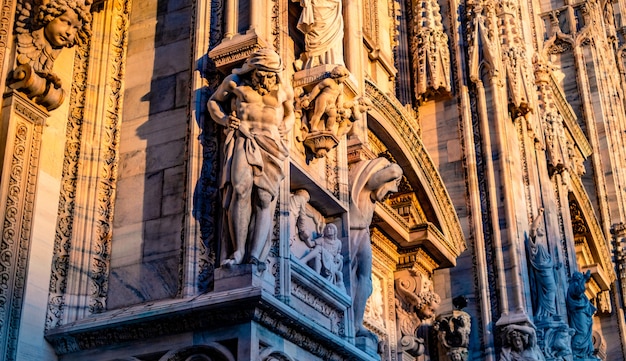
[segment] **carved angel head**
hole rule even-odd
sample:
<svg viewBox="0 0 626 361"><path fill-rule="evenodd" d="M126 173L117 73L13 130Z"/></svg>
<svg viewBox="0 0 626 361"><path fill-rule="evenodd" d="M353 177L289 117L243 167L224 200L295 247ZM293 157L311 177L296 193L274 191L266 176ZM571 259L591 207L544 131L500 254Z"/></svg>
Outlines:
<svg viewBox="0 0 626 361"><path fill-rule="evenodd" d="M75 46L76 41L85 41L90 33L91 14L90 9L92 0L52 0L40 5L37 11L35 21L38 27L44 27L44 36L51 46L56 49Z"/></svg>

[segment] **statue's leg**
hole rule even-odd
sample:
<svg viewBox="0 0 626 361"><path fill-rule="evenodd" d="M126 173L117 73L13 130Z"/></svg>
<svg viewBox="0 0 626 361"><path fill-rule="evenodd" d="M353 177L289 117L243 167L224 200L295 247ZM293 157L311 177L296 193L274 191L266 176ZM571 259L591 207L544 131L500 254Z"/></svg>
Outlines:
<svg viewBox="0 0 626 361"><path fill-rule="evenodd" d="M310 126L310 131L318 131L323 130L320 125L321 121L321 118L325 111L325 107L326 105L325 103L320 101L316 101L311 115L309 124Z"/></svg>
<svg viewBox="0 0 626 361"><path fill-rule="evenodd" d="M352 288L352 292L354 311L356 336L361 336L376 337L372 333L363 326L363 320L367 301L372 292L373 288L371 279L372 261L372 254L368 232L364 232L360 240L356 254L356 262L353 269L354 275L354 284Z"/></svg>
<svg viewBox="0 0 626 361"><path fill-rule="evenodd" d="M270 233L272 229L273 221L273 211L275 208L277 202L277 198L272 200L272 197L270 193L262 189L257 188L258 194L254 207L256 220L251 242L250 255L250 259L251 263L258 263L258 261L264 261L264 250L269 243Z"/></svg>
<svg viewBox="0 0 626 361"><path fill-rule="evenodd" d="M243 260L246 248L246 244L252 209L251 202L251 197L253 181L252 168L248 165L245 152L243 148L243 142L240 144L234 152L232 166L233 178L232 176L233 197L228 211L229 215L229 226L231 230L231 235L234 239L234 252L224 264L240 264Z"/></svg>

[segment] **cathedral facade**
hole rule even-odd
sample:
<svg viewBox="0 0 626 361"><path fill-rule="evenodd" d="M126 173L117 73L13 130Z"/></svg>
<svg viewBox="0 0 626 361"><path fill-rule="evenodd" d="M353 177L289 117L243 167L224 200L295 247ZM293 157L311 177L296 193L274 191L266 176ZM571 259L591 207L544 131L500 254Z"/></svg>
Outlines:
<svg viewBox="0 0 626 361"><path fill-rule="evenodd" d="M0 132L0 361L70 361L414 361L610 361L626 359L626 0L299 0L2 0L0 31L0 87L4 90Z"/></svg>

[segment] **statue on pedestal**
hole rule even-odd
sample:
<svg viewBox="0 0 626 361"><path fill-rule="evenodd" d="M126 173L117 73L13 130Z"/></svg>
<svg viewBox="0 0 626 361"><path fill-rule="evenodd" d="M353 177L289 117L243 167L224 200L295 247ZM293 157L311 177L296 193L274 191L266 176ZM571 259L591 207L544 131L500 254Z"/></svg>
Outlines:
<svg viewBox="0 0 626 361"><path fill-rule="evenodd" d="M568 289L566 302L567 306L570 325L575 331L573 335L571 344L574 357L575 360L599 360L593 355L594 351L592 332L593 321L592 318L596 310L585 294L586 284L592 276L589 270L586 273L576 272L572 275Z"/></svg>
<svg viewBox="0 0 626 361"><path fill-rule="evenodd" d="M271 49L263 48L252 53L241 68L234 69L231 75L227 76L208 101L208 110L213 120L225 128L225 138L223 146L223 164L220 184L224 214L224 223L222 231L222 266L230 266L247 262L263 266L269 250L269 241L273 225L273 220L280 184L284 177L284 161L289 154L284 137L291 128L294 119L293 104L293 90L290 85L282 80L280 75L283 69L282 61L277 53Z"/></svg>
<svg viewBox="0 0 626 361"><path fill-rule="evenodd" d="M304 35L305 41L305 52L302 56L305 70L319 65L330 64L344 65L343 54L343 45L344 29L342 9L342 0L299 0L302 7L302 12L298 22L297 27Z"/></svg>
<svg viewBox="0 0 626 361"><path fill-rule="evenodd" d="M73 47L78 41L85 42L90 34L91 15L90 11L92 0L62 0L38 1L20 1L17 8L15 32L17 33L17 53L16 66L9 79L9 87L23 92L37 103L52 111L61 105L64 99L64 93L60 78L52 72L54 62L64 47Z"/></svg>
<svg viewBox="0 0 626 361"><path fill-rule="evenodd" d="M551 255L547 250L543 242L545 242L545 228L541 226L541 222L543 214L543 208L541 208L538 214L533 221L530 231L530 237L528 241L528 252L534 278L533 303L535 310L535 322L548 321L549 318L557 314L556 305L556 300L557 284L555 274L555 265Z"/></svg>
<svg viewBox="0 0 626 361"><path fill-rule="evenodd" d="M390 162L383 157L370 160L364 160L353 165L349 172L350 192L351 199L349 211L351 266L352 283L351 292L353 302L356 336L364 336L376 339L375 335L363 326L363 319L367 300L372 292L372 282L371 278L372 264L372 252L369 228L373 217L376 202L384 199L388 193L397 191L397 185L402 176L402 169L396 164Z"/></svg>

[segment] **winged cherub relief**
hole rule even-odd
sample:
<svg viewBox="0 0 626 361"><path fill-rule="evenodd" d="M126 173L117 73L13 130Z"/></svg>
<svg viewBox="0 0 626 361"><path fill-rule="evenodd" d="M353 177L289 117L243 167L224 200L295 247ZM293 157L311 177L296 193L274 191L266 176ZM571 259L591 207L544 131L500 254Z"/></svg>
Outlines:
<svg viewBox="0 0 626 361"><path fill-rule="evenodd" d="M64 94L60 78L52 72L54 62L64 47L70 48L80 42L86 41L90 33L91 15L90 11L92 0L23 0L18 4L15 29L17 48L16 66L9 79L10 86L23 92L37 103L51 110L56 109L63 102Z"/></svg>

